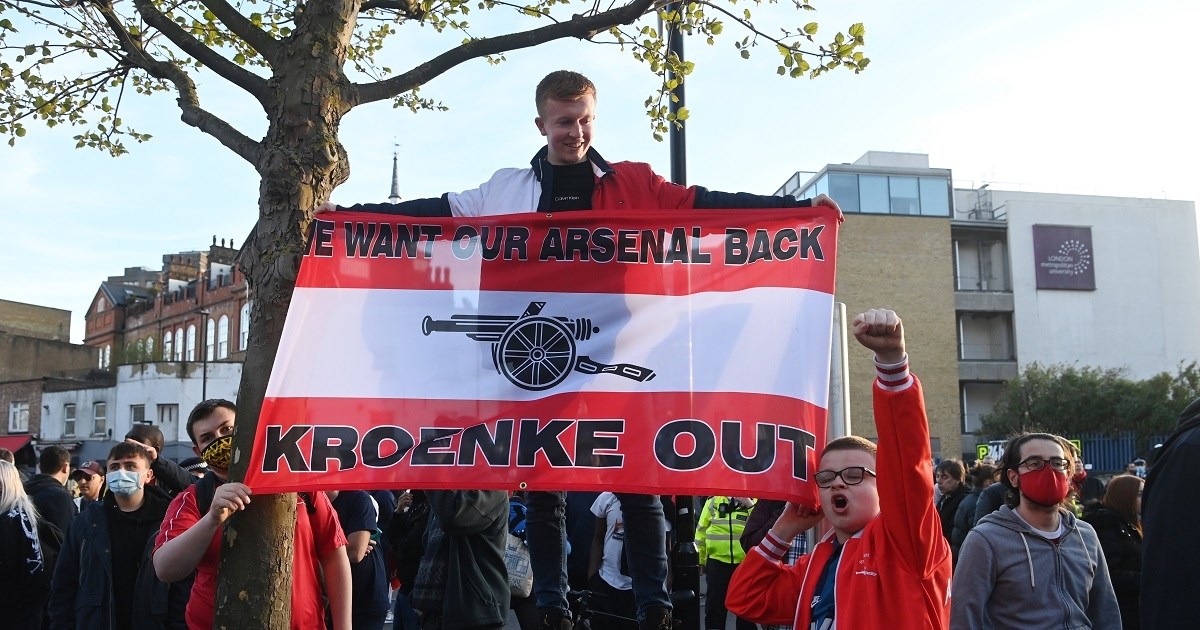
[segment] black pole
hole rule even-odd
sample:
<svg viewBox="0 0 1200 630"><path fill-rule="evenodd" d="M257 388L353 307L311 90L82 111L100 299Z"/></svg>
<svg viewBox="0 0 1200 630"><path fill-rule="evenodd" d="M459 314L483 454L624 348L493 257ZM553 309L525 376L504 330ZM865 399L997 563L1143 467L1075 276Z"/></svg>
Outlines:
<svg viewBox="0 0 1200 630"><path fill-rule="evenodd" d="M208 351L208 345L207 324L210 314L206 309L198 311L202 318L202 346L201 350L202 356L202 401L207 400L207 367L208 361L207 357Z"/></svg>
<svg viewBox="0 0 1200 630"><path fill-rule="evenodd" d="M695 596L676 602L673 616L683 630L697 630L701 629L699 555L695 544L696 522L694 497L681 495L675 497L675 510L673 531L675 535L675 542L672 553L673 581L673 591L691 591ZM680 185L687 186L686 163L686 148L684 123L676 118L669 126L669 140L671 163L671 181ZM681 64L684 59L683 36L676 21L666 25L668 55L674 56ZM677 117L679 109L685 107L683 77L669 71L669 78L675 79L674 97L669 102L669 112ZM677 1L667 5L667 11L681 14L684 5Z"/></svg>

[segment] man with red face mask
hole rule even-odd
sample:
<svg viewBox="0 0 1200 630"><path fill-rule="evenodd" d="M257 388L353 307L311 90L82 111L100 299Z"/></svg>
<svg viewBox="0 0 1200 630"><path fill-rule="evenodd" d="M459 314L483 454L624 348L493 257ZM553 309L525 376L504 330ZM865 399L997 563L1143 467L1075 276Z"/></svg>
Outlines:
<svg viewBox="0 0 1200 630"><path fill-rule="evenodd" d="M1008 489L1005 506L980 520L963 541L952 589L951 628L972 629L995 628L1064 628L1121 629L1121 619L1105 558L1094 529L1065 508L1075 464L1073 448L1063 437L1042 433L1026 433L1008 441L999 465L1000 482Z"/></svg>

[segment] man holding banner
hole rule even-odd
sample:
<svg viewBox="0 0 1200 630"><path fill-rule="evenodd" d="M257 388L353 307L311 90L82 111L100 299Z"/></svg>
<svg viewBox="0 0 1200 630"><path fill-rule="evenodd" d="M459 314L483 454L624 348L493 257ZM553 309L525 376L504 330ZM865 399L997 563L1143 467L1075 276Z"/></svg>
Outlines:
<svg viewBox="0 0 1200 630"><path fill-rule="evenodd" d="M591 145L595 119L596 87L585 76L571 71L553 71L535 89L536 126L547 142L525 169L502 169L478 188L431 199L419 199L397 204L359 204L348 210L422 217L483 217L537 211L601 210L778 208L826 206L841 214L835 202L824 194L812 199L711 191L700 186L686 187L667 182L646 164L631 162L607 163ZM667 570L664 517L660 500L653 494L618 493L627 528L626 549L641 629L671 630L671 605L665 585ZM567 600L565 501L563 492L530 492L527 532L535 578L534 590L544 629L571 630L572 623ZM647 381L656 375L631 364L606 365L588 362L596 372L617 371ZM320 212L341 209L329 202L316 209ZM772 241L782 253L786 238ZM505 247L520 245L505 241Z"/></svg>
<svg viewBox="0 0 1200 630"><path fill-rule="evenodd" d="M928 474L931 462L928 424L919 380L909 373L901 320L891 310L871 310L853 318L854 338L874 353L878 376L874 386L874 413L879 435L878 446L856 435L836 439L824 448L815 481L820 489L820 508L790 502L763 541L750 552L734 574L726 601L727 608L739 616L763 624L793 624L797 630L844 628L947 628L949 620L951 557L933 502L933 487ZM815 526L824 518L832 529L812 552L789 567L781 562L793 537Z"/></svg>

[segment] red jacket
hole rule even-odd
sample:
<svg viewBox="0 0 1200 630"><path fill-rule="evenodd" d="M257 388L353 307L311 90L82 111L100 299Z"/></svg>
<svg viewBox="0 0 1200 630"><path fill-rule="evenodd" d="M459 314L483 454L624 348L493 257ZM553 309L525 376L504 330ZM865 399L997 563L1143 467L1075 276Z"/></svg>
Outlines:
<svg viewBox="0 0 1200 630"><path fill-rule="evenodd" d="M886 391L880 380L874 387L874 412L879 436L876 466L881 513L846 543L835 578L836 626L846 630L948 628L950 604L951 555L934 505L929 431L920 384L913 376L911 387L898 391ZM787 566L775 559L777 542L772 534L749 554L733 575L726 599L726 608L742 618L762 624L792 624L799 630L809 630L811 603L821 572L833 552L832 532L809 555L801 557L794 566Z"/></svg>

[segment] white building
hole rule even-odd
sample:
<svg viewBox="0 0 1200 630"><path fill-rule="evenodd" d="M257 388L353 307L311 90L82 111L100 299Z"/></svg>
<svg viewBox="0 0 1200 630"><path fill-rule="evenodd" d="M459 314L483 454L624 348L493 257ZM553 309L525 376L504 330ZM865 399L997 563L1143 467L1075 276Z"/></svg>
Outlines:
<svg viewBox="0 0 1200 630"><path fill-rule="evenodd" d="M186 432L186 418L191 409L206 397L236 400L243 363L218 361L207 363L207 377L203 364L194 362L157 362L122 365L116 368L116 383L115 387L46 392L42 395L43 413L39 439L40 444L76 442L80 445L76 452L82 461L104 458L113 444L123 438L133 424L144 423L158 425L168 446L163 450L169 458L191 456L191 441Z"/></svg>

